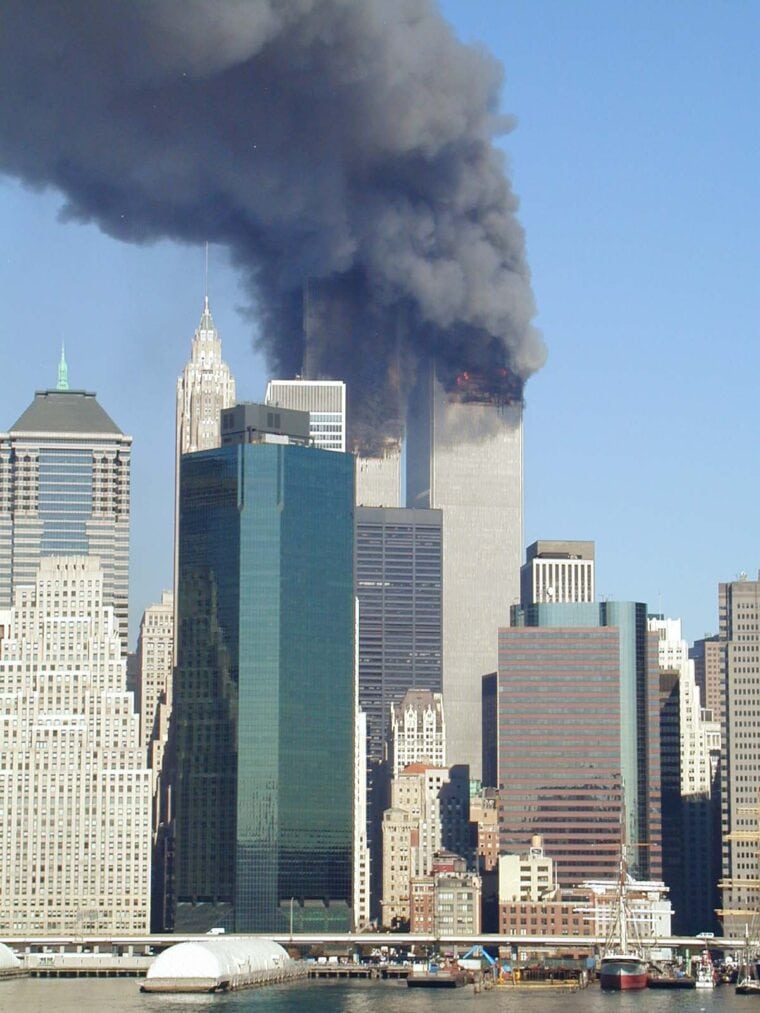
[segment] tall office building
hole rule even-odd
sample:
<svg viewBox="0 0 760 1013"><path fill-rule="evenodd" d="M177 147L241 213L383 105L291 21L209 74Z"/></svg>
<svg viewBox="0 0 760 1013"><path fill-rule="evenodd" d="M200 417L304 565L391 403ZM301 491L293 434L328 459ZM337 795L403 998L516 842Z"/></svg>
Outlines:
<svg viewBox="0 0 760 1013"><path fill-rule="evenodd" d="M166 782L163 776L164 757L168 741L171 703L174 644L174 604L172 592L164 591L160 601L149 606L145 611L141 621L136 654L128 659L128 664L133 657L136 707L139 715L141 745L147 752L147 762L151 771L153 796L152 821L154 847L153 862L153 895L152 908L155 928L160 931L167 925L163 911L165 888L165 829L169 805Z"/></svg>
<svg viewBox="0 0 760 1013"><path fill-rule="evenodd" d="M368 926L371 918L370 850L368 840L367 799L367 754L366 715L360 709L355 699L355 712L356 722L354 748L354 829L353 862L353 909L354 929L359 931Z"/></svg>
<svg viewBox="0 0 760 1013"><path fill-rule="evenodd" d="M532 543L526 551L526 562L520 570L521 600L522 604L594 602L595 598L594 579L594 543L590 541L551 541L543 540Z"/></svg>
<svg viewBox="0 0 760 1013"><path fill-rule="evenodd" d="M661 840L659 733L659 672L656 637L647 631L646 605L629 602L531 604L513 611L513 627L499 630L499 662L495 695L497 768L502 851L522 853L533 834L540 834L556 862L560 886L573 886L585 879L614 878L619 863L623 812L632 873L648 878L661 876Z"/></svg>
<svg viewBox="0 0 760 1013"><path fill-rule="evenodd" d="M105 603L114 609L125 653L128 633L128 605L131 437L124 434L100 406L94 393L69 389L66 365L62 357L57 388L35 392L34 400L7 433L0 434L0 608L10 608L16 587L34 583L40 560L46 556L70 554L98 556L103 572Z"/></svg>
<svg viewBox="0 0 760 1013"><path fill-rule="evenodd" d="M408 765L424 761L435 767L446 767L446 741L444 712L442 695L425 690L409 690L399 705L391 704L391 732L389 740L389 764L391 777L396 777Z"/></svg>
<svg viewBox="0 0 760 1013"><path fill-rule="evenodd" d="M723 826L723 922L725 934L742 937L746 925L754 919L760 904L760 733L760 581L745 579L719 584L719 633L722 650L722 673L725 691L721 764L721 783Z"/></svg>
<svg viewBox="0 0 760 1013"><path fill-rule="evenodd" d="M228 365L223 361L221 340L210 313L208 296L206 296L199 324L192 339L190 358L177 381L176 391L175 440L175 488L173 582L176 609L179 508L179 472L181 455L215 448L221 446L220 411L234 405L236 400L235 380Z"/></svg>
<svg viewBox="0 0 760 1013"><path fill-rule="evenodd" d="M385 761L391 704L398 704L409 689L440 692L442 684L441 660L442 642L442 535L440 511L397 508L357 507L355 514L355 584L358 603L358 661L359 703L367 718L367 787L368 839L371 852L372 896L373 915L377 910L381 892L382 850L381 827L383 814L389 803L389 779Z"/></svg>
<svg viewBox="0 0 760 1013"><path fill-rule="evenodd" d="M667 619L661 616L649 616L647 628L658 637L658 660L661 669L678 672L677 685L679 696L679 717L678 738L680 750L680 792L683 796L710 792L715 770L715 757L720 748L720 728L702 705L700 691L696 682L694 661L689 658L689 648L681 633L681 621L677 619Z"/></svg>
<svg viewBox="0 0 760 1013"><path fill-rule="evenodd" d="M368 756L371 762L379 762L384 759L390 706L400 702L408 690L417 689L440 693L442 686L442 533L441 512L436 510L390 509L357 507L356 512L355 557L356 561L356 592L359 604L359 704L368 716Z"/></svg>
<svg viewBox="0 0 760 1013"><path fill-rule="evenodd" d="M270 380L267 386L265 400L266 404L310 412L310 434L314 445L324 449L340 451L356 451L347 432L346 386L343 381L336 380L295 378L291 380ZM401 449L399 441L391 440L375 455L356 454L356 505L372 507L399 507L401 503Z"/></svg>
<svg viewBox="0 0 760 1013"><path fill-rule="evenodd" d="M223 360L221 340L210 313L208 297L206 297L199 325L195 332L191 345L191 356L177 382L176 403L176 444L177 466L181 455L221 446L220 411L235 404L235 381L229 367Z"/></svg>
<svg viewBox="0 0 760 1013"><path fill-rule="evenodd" d="M396 441L390 441L375 455L356 454L356 506L397 508L401 507L401 444Z"/></svg>
<svg viewBox="0 0 760 1013"><path fill-rule="evenodd" d="M695 677L695 663L681 634L681 621L650 615L648 628L657 635L661 686L661 759L663 854L663 872L674 906L674 927L677 935L716 929L715 910L720 904L717 886L720 876L720 797L719 788L720 724L702 704L700 688Z"/></svg>
<svg viewBox="0 0 760 1013"><path fill-rule="evenodd" d="M724 645L719 634L702 638L694 642L689 654L695 665L695 677L704 705L713 714L713 719L720 723L724 721L725 687L723 677L723 661Z"/></svg>
<svg viewBox="0 0 760 1013"><path fill-rule="evenodd" d="M84 933L146 934L150 924L151 784L131 693L127 693L122 645L112 608L105 604L105 576L93 556L42 557L34 581L17 586L14 606L0 617L0 834L0 923L12 934L80 935Z"/></svg>
<svg viewBox="0 0 760 1013"><path fill-rule="evenodd" d="M223 447L182 457L180 473L178 655L173 694L172 740L169 751L174 798L176 929L224 926L239 932L282 931L290 927L342 931L351 927L354 788L355 686L353 560L353 457L288 442L290 431L301 443L308 440L308 416L269 406L240 405L222 413Z"/></svg>
<svg viewBox="0 0 760 1013"><path fill-rule="evenodd" d="M290 380L270 380L267 385L265 399L267 405L309 412L309 432L314 445L322 449L343 452L347 451L346 432L346 384L341 380L308 380L297 378Z"/></svg>
<svg viewBox="0 0 760 1013"><path fill-rule="evenodd" d="M173 644L173 592L163 591L161 601L148 606L141 620L137 649L137 708L140 715L140 730L141 744L146 747L157 737L160 702L170 703Z"/></svg>
<svg viewBox="0 0 760 1013"><path fill-rule="evenodd" d="M518 601L522 544L522 401L510 391L488 393L466 373L447 391L429 370L421 370L419 381L410 399L407 420L407 503L409 507L443 509L443 693L447 716L449 761L469 764L473 778L481 777L481 677L497 668L497 629L508 621L510 606Z"/></svg>

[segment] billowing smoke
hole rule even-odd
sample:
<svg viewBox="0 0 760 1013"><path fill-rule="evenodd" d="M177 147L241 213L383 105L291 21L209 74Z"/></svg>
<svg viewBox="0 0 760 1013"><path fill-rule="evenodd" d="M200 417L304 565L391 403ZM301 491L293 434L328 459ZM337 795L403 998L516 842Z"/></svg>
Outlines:
<svg viewBox="0 0 760 1013"><path fill-rule="evenodd" d="M289 377L301 371L348 380L352 428L365 448L398 431L401 401L421 357L435 359L444 375L507 369L521 381L543 363L544 345L530 322L535 312L516 207L493 137L509 127L497 111L502 69L489 55L459 42L429 0L4 0L0 34L0 169L32 184L57 186L66 196L65 217L95 222L110 235L136 243L164 238L224 244L246 277L258 323L258 343L274 373Z"/></svg>

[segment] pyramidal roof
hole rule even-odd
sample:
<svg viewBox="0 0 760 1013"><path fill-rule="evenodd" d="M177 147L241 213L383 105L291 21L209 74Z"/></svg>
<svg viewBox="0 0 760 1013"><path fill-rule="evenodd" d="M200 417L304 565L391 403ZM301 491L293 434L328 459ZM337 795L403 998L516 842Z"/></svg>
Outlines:
<svg viewBox="0 0 760 1013"><path fill-rule="evenodd" d="M82 433L95 434L124 434L97 402L95 393L78 390L54 389L35 392L35 399L9 430L13 432Z"/></svg>
<svg viewBox="0 0 760 1013"><path fill-rule="evenodd" d="M216 330L210 310L208 296L206 296L204 302L204 307L199 324L198 331L214 331Z"/></svg>

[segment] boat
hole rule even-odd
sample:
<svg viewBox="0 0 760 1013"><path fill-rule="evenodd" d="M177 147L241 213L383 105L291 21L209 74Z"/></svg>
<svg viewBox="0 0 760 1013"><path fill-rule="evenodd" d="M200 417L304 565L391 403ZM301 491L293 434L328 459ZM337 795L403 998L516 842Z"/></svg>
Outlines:
<svg viewBox="0 0 760 1013"><path fill-rule="evenodd" d="M623 848L620 865L620 873L614 913L610 925L610 930L601 961L599 974L601 989L614 991L647 989L649 974L649 961L641 946L635 943L638 932L627 903L627 891L630 878L627 872Z"/></svg>
<svg viewBox="0 0 760 1013"><path fill-rule="evenodd" d="M672 966L661 967L650 967L648 981L648 987L654 989L694 989L696 986L696 979L691 975L679 970Z"/></svg>
<svg viewBox="0 0 760 1013"><path fill-rule="evenodd" d="M700 960L696 967L696 988L701 989L715 988L715 969L710 954L708 950L704 950Z"/></svg>
<svg viewBox="0 0 760 1013"><path fill-rule="evenodd" d="M648 970L648 960L634 953L609 953L602 958L600 968L600 985L603 990L639 990L647 988L649 979Z"/></svg>
<svg viewBox="0 0 760 1013"><path fill-rule="evenodd" d="M737 979L735 993L741 995L760 995L760 976L758 972L758 964L753 957L754 946L750 942L749 926L745 926L745 947L742 967Z"/></svg>
<svg viewBox="0 0 760 1013"><path fill-rule="evenodd" d="M741 995L760 995L760 981L756 978L747 975L740 979L735 986L735 993Z"/></svg>
<svg viewBox="0 0 760 1013"><path fill-rule="evenodd" d="M416 988L457 988L465 985L466 979L465 973L456 966L440 965L432 963L413 967L406 979L406 986Z"/></svg>

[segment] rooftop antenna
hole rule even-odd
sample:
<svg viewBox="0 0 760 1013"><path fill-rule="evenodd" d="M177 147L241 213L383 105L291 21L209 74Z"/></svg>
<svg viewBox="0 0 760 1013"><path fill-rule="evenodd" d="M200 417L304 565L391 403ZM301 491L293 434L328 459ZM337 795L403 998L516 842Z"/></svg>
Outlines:
<svg viewBox="0 0 760 1013"><path fill-rule="evenodd" d="M207 240L205 244L204 280L204 303L206 311L208 311L208 276L209 254L209 245Z"/></svg>
<svg viewBox="0 0 760 1013"><path fill-rule="evenodd" d="M312 310L310 283L308 278L303 282L302 293L302 323L304 335L304 350L301 370L301 374L304 379L313 379L312 346L311 338L312 322L311 316Z"/></svg>

